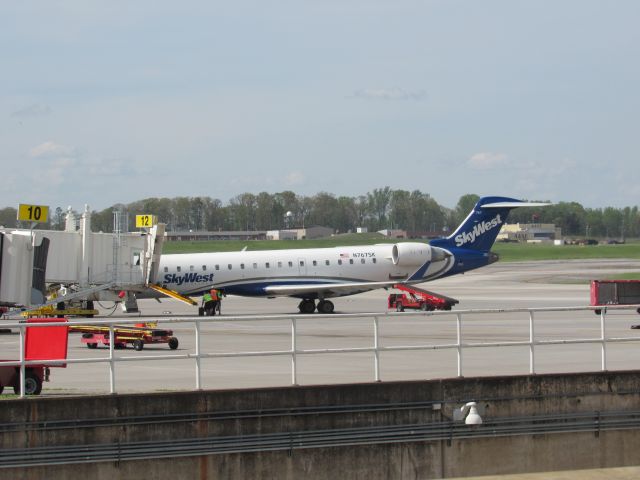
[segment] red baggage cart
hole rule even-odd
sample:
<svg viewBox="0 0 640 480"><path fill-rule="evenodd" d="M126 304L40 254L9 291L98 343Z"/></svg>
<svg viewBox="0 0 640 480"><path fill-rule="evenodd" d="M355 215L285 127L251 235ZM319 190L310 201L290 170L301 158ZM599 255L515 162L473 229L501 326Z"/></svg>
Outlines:
<svg viewBox="0 0 640 480"><path fill-rule="evenodd" d="M640 304L640 280L591 280L590 300L591 306L605 307L609 305L631 305ZM602 309L594 309L595 313L599 315ZM640 313L640 307L637 312Z"/></svg>

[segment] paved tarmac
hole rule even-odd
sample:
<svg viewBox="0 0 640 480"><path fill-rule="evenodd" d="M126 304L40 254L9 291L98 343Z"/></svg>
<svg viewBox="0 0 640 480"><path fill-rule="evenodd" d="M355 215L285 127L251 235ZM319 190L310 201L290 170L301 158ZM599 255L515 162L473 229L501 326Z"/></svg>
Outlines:
<svg viewBox="0 0 640 480"><path fill-rule="evenodd" d="M499 263L462 275L427 283L421 287L459 299L457 310L588 306L589 302L589 280L640 270L640 260L582 260L520 263ZM208 353L243 351L282 351L291 349L291 320L233 321L231 317L258 315L297 314L297 300L288 298L260 299L229 296L224 300L220 322L202 327L201 350ZM375 313L379 314L380 346L442 345L456 343L456 315L430 316L389 313L385 305L389 291L379 290L335 299L336 313ZM202 359L202 389L291 385L291 355L284 356ZM194 359L168 359L161 361L129 361L116 363L115 377L117 392L182 390L195 388L196 371ZM374 344L372 315L323 319L316 315L307 315L297 323L297 349L320 349L370 347ZM297 383L302 384L365 382L374 380L374 355L370 352L301 355L297 357ZM457 355L454 349L431 349L427 351L381 352L380 371L382 380L430 379L457 376ZM195 352L194 325L175 321L197 315L197 309L171 299L160 302L145 300L138 302L144 319L158 319L160 328L172 328L181 345L173 352L165 344L146 345L141 353L130 348L115 351L118 357L138 359L151 355L191 354ZM529 313L463 315L463 338L465 342L527 341L529 336ZM529 373L529 346L469 349L464 351L462 367L464 377ZM536 348L535 368L537 373L599 370L601 366L601 345L594 344L541 346ZM45 384L43 394L109 393L109 364L74 364L64 368L52 369L51 382ZM589 311L536 313L535 339L599 338L600 334L600 317ZM640 368L638 341L607 346L607 366L608 370ZM632 324L640 323L640 314L629 311L608 313L607 336L640 338L640 331L629 329ZM71 334L69 340L69 358L109 357L107 347L90 350L80 343L80 334ZM1 358L18 358L18 338L15 334L0 335ZM101 308L101 316L106 316L112 308Z"/></svg>

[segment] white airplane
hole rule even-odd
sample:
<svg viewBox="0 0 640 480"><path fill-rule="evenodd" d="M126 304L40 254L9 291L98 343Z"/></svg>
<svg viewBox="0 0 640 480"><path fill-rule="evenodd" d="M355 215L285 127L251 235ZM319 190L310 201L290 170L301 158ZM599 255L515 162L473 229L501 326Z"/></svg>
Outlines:
<svg viewBox="0 0 640 480"><path fill-rule="evenodd" d="M335 305L328 299L388 287L398 283L419 283L472 270L498 261L498 256L490 251L496 237L510 210L519 207L541 207L548 203L530 203L504 197L482 197L462 223L448 238L435 239L427 243L414 242L325 248L182 254L162 255L156 283L184 295L200 295L213 288L221 289L226 294L249 296L275 297L286 296L300 298L299 309L301 313L332 313Z"/></svg>

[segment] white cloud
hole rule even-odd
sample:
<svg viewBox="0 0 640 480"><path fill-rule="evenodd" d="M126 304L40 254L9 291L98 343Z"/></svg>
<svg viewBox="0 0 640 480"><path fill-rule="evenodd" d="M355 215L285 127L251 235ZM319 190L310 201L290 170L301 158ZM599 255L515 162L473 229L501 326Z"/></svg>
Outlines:
<svg viewBox="0 0 640 480"><path fill-rule="evenodd" d="M97 156L90 155L76 147L64 145L51 141L47 141L32 148L27 152L28 157L32 160L28 166L28 175L32 176L32 181L44 185L59 187L67 185L83 186L89 190L102 187L106 178L121 177L128 175L135 178L140 174L132 163L126 159L112 158L107 159Z"/></svg>
<svg viewBox="0 0 640 480"><path fill-rule="evenodd" d="M576 168L578 163L574 160L569 158L563 158L558 162L554 164L551 170L554 175L564 174Z"/></svg>
<svg viewBox="0 0 640 480"><path fill-rule="evenodd" d="M95 158L82 161L82 167L87 175L99 177L109 177L131 175L137 175L138 173L136 166L131 165L130 163L123 159L116 158L102 159Z"/></svg>
<svg viewBox="0 0 640 480"><path fill-rule="evenodd" d="M47 141L29 150L29 156L32 158L55 157L75 155L75 149L51 141Z"/></svg>
<svg viewBox="0 0 640 480"><path fill-rule="evenodd" d="M467 162L468 166L474 169L481 170L488 170L508 165L510 163L507 155L503 153L485 152L481 152L472 155Z"/></svg>
<svg viewBox="0 0 640 480"><path fill-rule="evenodd" d="M423 90L412 92L396 87L391 88L366 88L358 90L353 93L352 98L368 99L373 100L390 100L394 101L403 100L412 100L416 101L421 100L426 97L426 92L422 91Z"/></svg>
<svg viewBox="0 0 640 480"><path fill-rule="evenodd" d="M60 157L52 160L46 168L46 173L45 177L47 185L58 186L63 184L69 178L70 174L69 172L75 167L76 163L75 159L67 157Z"/></svg>
<svg viewBox="0 0 640 480"><path fill-rule="evenodd" d="M24 118L42 116L50 114L52 110L48 105L42 104L32 104L25 107L19 109L11 113L11 118Z"/></svg>
<svg viewBox="0 0 640 480"><path fill-rule="evenodd" d="M303 173L299 172L292 172L287 175L286 175L284 180L286 185L289 186L294 186L304 184L305 180L305 177Z"/></svg>

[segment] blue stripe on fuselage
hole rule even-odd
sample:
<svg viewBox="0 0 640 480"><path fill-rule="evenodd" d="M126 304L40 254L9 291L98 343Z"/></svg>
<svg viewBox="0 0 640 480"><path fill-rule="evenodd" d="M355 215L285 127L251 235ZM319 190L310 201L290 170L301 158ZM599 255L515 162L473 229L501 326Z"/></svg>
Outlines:
<svg viewBox="0 0 640 480"><path fill-rule="evenodd" d="M431 264L431 261L428 261L424 264L415 272L411 276L408 280L410 281L423 279L422 278L424 277L427 270Z"/></svg>
<svg viewBox="0 0 640 480"><path fill-rule="evenodd" d="M324 278L326 279L308 280L293 280L271 281L263 280L243 283L231 284L220 283L215 287L223 290L227 294L255 297L262 297L271 295L266 290L267 287L280 285L293 286L299 286L322 285L333 284L340 286L349 283L367 282L366 280L358 279L350 279L347 281L337 281ZM294 297L316 298L317 294L310 292L308 294L300 295L290 295ZM206 290L196 293L191 293L194 295L205 293Z"/></svg>

